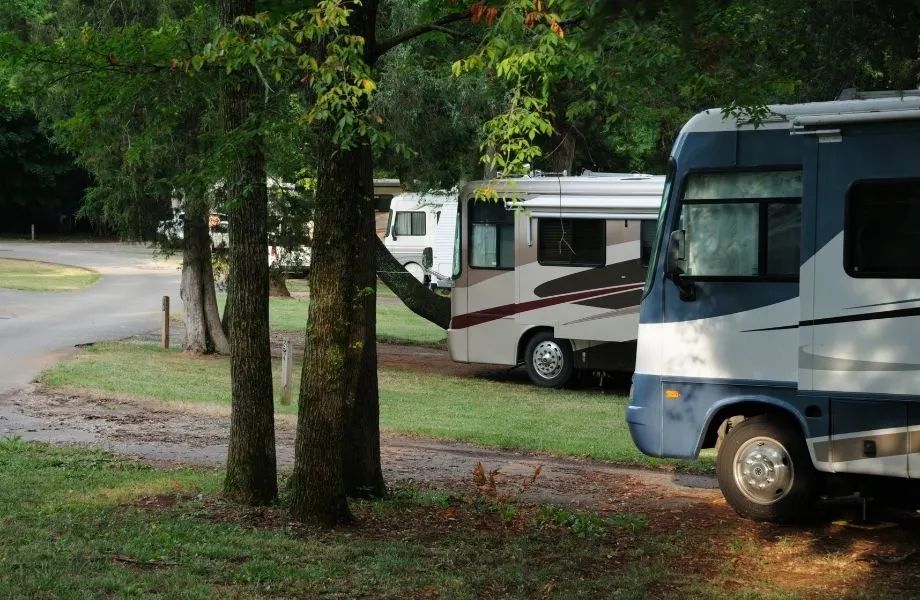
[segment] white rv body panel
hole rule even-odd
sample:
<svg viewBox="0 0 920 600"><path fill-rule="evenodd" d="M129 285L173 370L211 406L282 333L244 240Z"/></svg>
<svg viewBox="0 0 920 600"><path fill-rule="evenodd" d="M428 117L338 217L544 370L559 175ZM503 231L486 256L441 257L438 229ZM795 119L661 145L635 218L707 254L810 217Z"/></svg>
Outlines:
<svg viewBox="0 0 920 600"><path fill-rule="evenodd" d="M432 264L429 270L430 281L433 286L450 289L453 285L455 237L458 219L458 201L452 200L444 203L441 208L432 245Z"/></svg>
<svg viewBox="0 0 920 600"><path fill-rule="evenodd" d="M390 204L389 218L384 239L384 244L393 256L398 261L421 282L426 282L429 278L423 266L423 256L426 248L432 248L435 241L439 218L444 204L456 200L456 195L449 192L440 191L423 193L405 193L393 197Z"/></svg>

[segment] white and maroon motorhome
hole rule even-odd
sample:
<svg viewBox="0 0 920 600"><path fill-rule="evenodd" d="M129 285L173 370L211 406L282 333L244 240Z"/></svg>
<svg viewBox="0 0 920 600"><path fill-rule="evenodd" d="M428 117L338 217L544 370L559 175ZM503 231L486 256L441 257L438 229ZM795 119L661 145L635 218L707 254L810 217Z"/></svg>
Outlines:
<svg viewBox="0 0 920 600"><path fill-rule="evenodd" d="M645 278L643 258L652 245L665 176L626 174L589 174L580 176L544 176L469 183L460 195L452 300L452 317L448 335L451 359L459 362L516 365L524 364L533 383L548 387L562 387L577 369L599 372L632 372L635 360L639 305ZM475 198L484 185L497 192L498 202Z"/></svg>

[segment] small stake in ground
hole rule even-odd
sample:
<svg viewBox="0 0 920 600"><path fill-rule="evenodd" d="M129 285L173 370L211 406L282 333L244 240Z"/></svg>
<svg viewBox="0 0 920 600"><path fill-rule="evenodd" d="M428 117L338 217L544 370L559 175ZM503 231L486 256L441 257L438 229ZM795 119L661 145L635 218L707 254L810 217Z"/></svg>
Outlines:
<svg viewBox="0 0 920 600"><path fill-rule="evenodd" d="M170 300L169 296L162 296L162 308L163 316L161 334L161 347L168 350L170 344L169 335L170 315L169 317L170 309Z"/></svg>
<svg viewBox="0 0 920 600"><path fill-rule="evenodd" d="M281 394L281 401L282 405L291 405L291 399L292 351L290 340L286 338L283 340L282 349L282 359L281 382L282 389Z"/></svg>

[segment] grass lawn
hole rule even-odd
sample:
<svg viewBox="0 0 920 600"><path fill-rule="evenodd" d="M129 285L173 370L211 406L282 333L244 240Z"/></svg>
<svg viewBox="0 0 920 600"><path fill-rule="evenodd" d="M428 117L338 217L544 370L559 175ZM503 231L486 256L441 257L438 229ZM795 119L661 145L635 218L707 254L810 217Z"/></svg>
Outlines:
<svg viewBox="0 0 920 600"><path fill-rule="evenodd" d="M70 291L84 288L94 283L99 278L99 274L87 269L44 262L0 258L0 288L45 292Z"/></svg>
<svg viewBox="0 0 920 600"><path fill-rule="evenodd" d="M711 470L712 455L701 461L670 461L650 458L639 452L631 441L625 421L626 398L590 393L548 390L514 383L505 383L391 369L379 372L381 427L386 431L507 448L595 458L637 465L668 465L697 470ZM165 351L152 344L105 343L94 346L43 374L42 379L51 386L94 389L173 402L207 403L230 407L229 360L221 357L191 357L174 350ZM279 361L275 361L276 411L296 415L296 403L290 406L280 406ZM299 390L300 365L294 365L294 389Z"/></svg>
<svg viewBox="0 0 920 600"><path fill-rule="evenodd" d="M292 524L283 508L245 509L223 502L219 496L222 472L184 469L163 471L132 460L92 451L0 439L0 588L2 597L33 598L314 598L615 598L681 597L680 587L702 583L700 577L674 571L685 568L681 555L701 550L702 535L651 529L641 515L601 516L492 500L489 496L463 497L442 491L396 489L386 501L353 503L357 524L327 532Z"/></svg>
<svg viewBox="0 0 920 600"><path fill-rule="evenodd" d="M289 291L293 293L309 293L310 288L308 279L292 279L286 279L286 285ZM377 285L377 296L380 298L395 298L397 297L388 286L381 281L378 280Z"/></svg>
<svg viewBox="0 0 920 600"><path fill-rule="evenodd" d="M410 345L419 345L444 347L446 343L446 331L415 314L400 302L387 302L377 303L377 340L383 342ZM309 306L309 298L290 298L270 297L269 302L269 316L270 328L275 331L303 334L305 330ZM310 290L307 280L292 279L287 281L290 292L304 292ZM384 293L380 294L380 298L397 298L384 284L378 284ZM171 320L182 321L181 307L171 311ZM220 293L218 297L219 311L223 312L226 295Z"/></svg>
<svg viewBox="0 0 920 600"><path fill-rule="evenodd" d="M416 315L401 303L389 302L377 304L377 339L382 342L421 345L434 345L443 344L446 340L446 332L432 323ZM273 330L302 333L305 328L309 305L309 299L270 298L269 303L270 317L270 326Z"/></svg>

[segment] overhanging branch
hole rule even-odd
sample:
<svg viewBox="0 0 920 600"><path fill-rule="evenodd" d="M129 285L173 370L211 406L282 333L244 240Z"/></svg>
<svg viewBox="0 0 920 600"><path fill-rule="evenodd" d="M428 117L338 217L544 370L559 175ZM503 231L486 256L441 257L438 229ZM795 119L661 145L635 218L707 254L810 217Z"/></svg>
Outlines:
<svg viewBox="0 0 920 600"><path fill-rule="evenodd" d="M409 41L427 33L437 31L453 34L456 33L443 26L471 18L471 11L468 9L463 11L447 15L429 23L409 29L389 39L376 44L374 50L369 57L369 63L373 64L378 59L386 53L399 45Z"/></svg>

